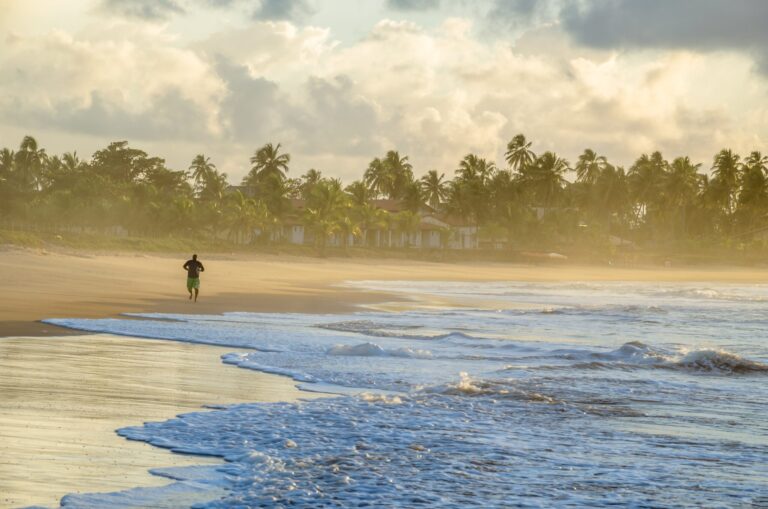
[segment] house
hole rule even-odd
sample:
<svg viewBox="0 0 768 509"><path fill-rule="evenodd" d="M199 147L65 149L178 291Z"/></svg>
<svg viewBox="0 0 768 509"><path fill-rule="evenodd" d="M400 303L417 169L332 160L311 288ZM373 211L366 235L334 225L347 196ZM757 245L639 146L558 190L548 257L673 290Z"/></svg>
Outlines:
<svg viewBox="0 0 768 509"><path fill-rule="evenodd" d="M404 224L397 219L408 221L409 216L402 214L408 210L400 200L383 199L370 202L373 206L390 214L388 223L366 229L357 237L350 235L345 240L342 233L333 234L327 241L328 246L340 247L345 245L395 248L452 249L474 249L478 247L477 227L469 224L460 218L441 215L431 207L424 205L416 212L411 224ZM313 233L306 228L302 216L306 207L304 200L292 199L290 212L282 223L278 238L293 244L311 244L315 241Z"/></svg>
<svg viewBox="0 0 768 509"><path fill-rule="evenodd" d="M229 195L234 194L239 191L245 198L255 198L255 192L254 188L250 186L236 185L228 185L224 191L224 195Z"/></svg>

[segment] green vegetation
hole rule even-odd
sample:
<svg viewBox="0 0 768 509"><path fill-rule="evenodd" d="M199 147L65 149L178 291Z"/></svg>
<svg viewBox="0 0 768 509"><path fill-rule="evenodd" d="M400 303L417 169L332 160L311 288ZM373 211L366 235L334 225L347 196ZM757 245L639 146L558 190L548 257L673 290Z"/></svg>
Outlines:
<svg viewBox="0 0 768 509"><path fill-rule="evenodd" d="M743 158L726 148L715 154L709 175L685 155L669 161L658 152L642 155L626 170L587 148L573 166L554 152L535 153L524 135L516 135L507 146L504 169L472 153L463 158L452 173L430 170L418 179L408 158L394 150L372 160L360 179L347 185L312 168L299 178L290 178L290 157L279 144L265 144L250 158L251 169L239 185L233 187L205 154L195 156L186 170L167 169L165 162L119 140L94 153L89 160L81 160L75 152L49 156L32 137L25 137L17 150L0 150L0 242L34 245L50 242L76 247L87 242L106 249L186 250L195 245L221 251L252 249L306 253L300 246L288 247L282 231L288 221L301 222L314 236L318 252L348 253L347 239L355 238L354 253L369 254L368 230L385 228L407 233L419 230L419 212L427 205L443 216L457 218L479 227L483 248L496 248L510 257L525 251L558 251L580 259L606 260L629 254L659 259L672 255L689 260L719 258L724 261L757 260L766 253L763 235L768 238L768 157L756 151ZM382 197L402 203L402 212L386 212L371 202ZM329 249L327 239L340 233L345 245ZM300 210L290 200L302 199ZM442 260L452 256L429 254Z"/></svg>

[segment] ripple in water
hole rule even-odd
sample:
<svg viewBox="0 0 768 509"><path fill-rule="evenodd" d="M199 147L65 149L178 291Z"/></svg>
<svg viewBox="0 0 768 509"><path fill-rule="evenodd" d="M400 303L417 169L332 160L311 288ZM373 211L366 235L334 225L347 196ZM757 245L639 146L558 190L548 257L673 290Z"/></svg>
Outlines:
<svg viewBox="0 0 768 509"><path fill-rule="evenodd" d="M297 507L607 507L746 507L766 496L768 453L768 408L765 301L754 287L680 288L655 284L419 284L418 292L462 297L468 301L453 309L396 313L363 312L346 315L256 314L238 313L217 316L150 315L129 320L50 320L57 324L93 331L233 346L233 352L222 359L229 364L291 376L307 385L346 395L297 403L238 405L120 430L120 435L183 453L220 456L228 462L222 466L157 471L173 481L169 486L108 494L70 495L62 502L65 507ZM529 305L526 311L481 309L471 303L492 296ZM391 283L374 283L379 289L396 290Z"/></svg>

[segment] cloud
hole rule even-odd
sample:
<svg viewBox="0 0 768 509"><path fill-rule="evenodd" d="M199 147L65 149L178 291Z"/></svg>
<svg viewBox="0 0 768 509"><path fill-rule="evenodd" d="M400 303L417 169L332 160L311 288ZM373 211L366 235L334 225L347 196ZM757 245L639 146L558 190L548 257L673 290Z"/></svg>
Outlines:
<svg viewBox="0 0 768 509"><path fill-rule="evenodd" d="M561 13L562 26L578 43L592 47L612 49L623 48L689 49L698 51L739 50L756 53L762 58L768 56L768 32L765 28L765 21L768 17L768 2L760 0L645 0L641 2L629 0L597 0L587 3L567 3Z"/></svg>
<svg viewBox="0 0 768 509"><path fill-rule="evenodd" d="M389 9L407 11L420 11L440 8L441 0L387 0L386 5Z"/></svg>
<svg viewBox="0 0 768 509"><path fill-rule="evenodd" d="M510 21L514 24L522 24L529 21L541 6L541 2L537 2L537 0L495 0L487 16L492 20L505 20Z"/></svg>
<svg viewBox="0 0 768 509"><path fill-rule="evenodd" d="M361 94L356 85L348 76L341 75L328 79L309 77L304 88L304 99L295 110L290 122L297 132L297 146L305 152L313 154L334 154L370 157L384 150L385 144L379 135L380 123L380 108L375 102Z"/></svg>
<svg viewBox="0 0 768 509"><path fill-rule="evenodd" d="M564 0L493 0L489 9L485 15L485 19L491 28L501 34L511 28L524 30L545 25L550 25L557 20Z"/></svg>
<svg viewBox="0 0 768 509"><path fill-rule="evenodd" d="M260 21L251 23L245 28L222 31L193 46L193 51L210 60L222 59L245 67L250 76L264 78L276 83L287 89L297 90L308 76L322 73L324 58L332 52L338 43L330 39L330 30L314 27L299 27L289 22Z"/></svg>
<svg viewBox="0 0 768 509"><path fill-rule="evenodd" d="M234 141L245 143L257 143L261 140L280 138L284 131L283 124L284 114L287 104L281 95L277 84L261 77L252 77L247 67L230 61L223 57L218 57L216 67L217 73L225 83L226 91L221 104L221 117L224 123L226 136Z"/></svg>
<svg viewBox="0 0 768 509"><path fill-rule="evenodd" d="M172 139L198 139L219 133L219 105L224 92L223 82L213 73L209 64L190 51L172 47L162 31L151 26L138 27L134 24L113 23L76 38L61 31L40 36L18 37L6 43L0 57L0 113L15 123L33 128L55 126L76 132L144 139L159 136Z"/></svg>
<svg viewBox="0 0 768 509"><path fill-rule="evenodd" d="M237 8L250 9L251 17L255 20L267 20L276 21L283 20L300 21L312 15L314 10L309 0L100 0L99 9L104 12L122 17L150 21L165 21L177 15L182 15L201 8L226 9L232 9Z"/></svg>
<svg viewBox="0 0 768 509"><path fill-rule="evenodd" d="M184 13L185 12L181 5L175 0L101 0L100 9L104 11L126 17L152 21L163 21L168 19L175 15Z"/></svg>
<svg viewBox="0 0 768 509"><path fill-rule="evenodd" d="M151 98L151 109L127 109L96 91L92 91L86 105L62 102L56 105L53 111L39 110L29 110L24 114L26 122L32 122L39 126L54 124L60 127L86 134L112 137L144 140L162 137L166 139L181 140L201 140L210 135L207 125L207 112L192 102L183 98L182 91L171 87L160 95Z"/></svg>
<svg viewBox="0 0 768 509"><path fill-rule="evenodd" d="M430 29L408 21L382 20L359 39L339 45L329 29L281 21L250 21L241 28L224 27L190 46L173 32L174 24L109 21L73 35L63 32L18 36L0 42L0 133L46 132L46 139L91 136L99 147L113 139L127 139L140 146L158 147L173 167L186 167L196 150L204 151L235 181L242 177L253 150L267 142L281 143L292 156L292 174L312 166L348 180L359 177L369 161L392 148L410 156L418 174L433 168L450 173L470 150L501 163L506 142L520 131L530 137L536 151L553 150L572 161L587 145L618 164L629 165L641 152L659 149L669 156L689 153L696 161L707 160L723 145L744 152L768 140L768 93L765 82L751 73L752 60L738 52L653 51L646 54L579 47L556 25L529 32L513 46L507 40L484 37L470 21L453 17Z"/></svg>
<svg viewBox="0 0 768 509"><path fill-rule="evenodd" d="M307 0L261 0L259 7L253 12L253 18L259 20L300 20L310 16L314 13L314 9Z"/></svg>

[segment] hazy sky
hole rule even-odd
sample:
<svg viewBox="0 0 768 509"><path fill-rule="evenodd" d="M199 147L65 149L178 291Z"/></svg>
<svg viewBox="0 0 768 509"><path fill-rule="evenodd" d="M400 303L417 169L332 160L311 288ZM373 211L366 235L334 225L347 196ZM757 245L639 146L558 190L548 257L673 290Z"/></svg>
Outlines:
<svg viewBox="0 0 768 509"><path fill-rule="evenodd" d="M29 0L0 0L0 146L16 147L24 134L32 134L51 154L75 149L84 157L116 140L128 140L133 146L166 158L171 168L185 169L196 154L205 153L236 182L247 171L249 155L266 142L280 142L293 158L291 174L296 177L311 167L348 181L359 176L372 158L394 148L410 156L418 175L434 168L451 174L464 154L474 152L500 162L507 141L518 132L526 133L537 151L554 150L571 161L587 146L627 166L642 152L659 149L669 158L685 153L708 169L714 152L726 146L741 152L768 148L768 0Z"/></svg>

